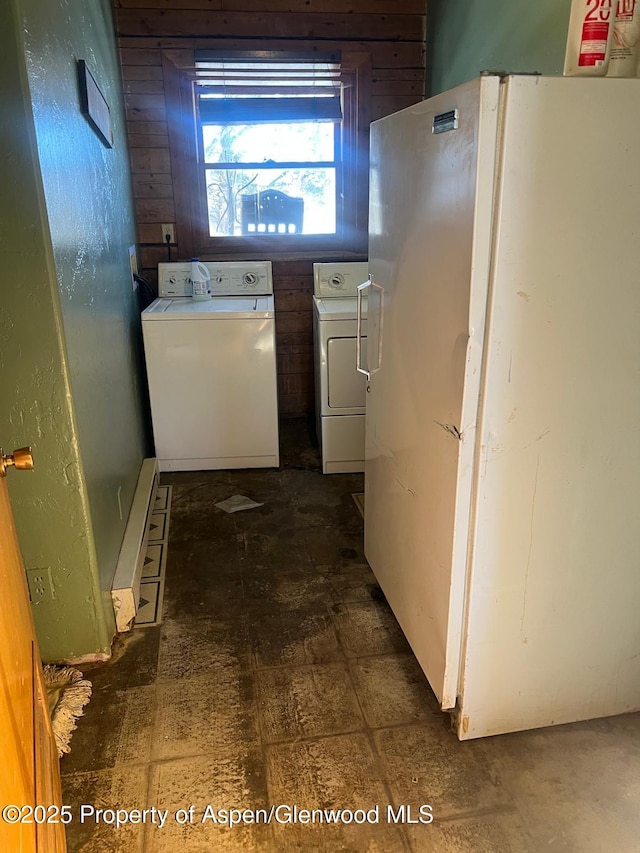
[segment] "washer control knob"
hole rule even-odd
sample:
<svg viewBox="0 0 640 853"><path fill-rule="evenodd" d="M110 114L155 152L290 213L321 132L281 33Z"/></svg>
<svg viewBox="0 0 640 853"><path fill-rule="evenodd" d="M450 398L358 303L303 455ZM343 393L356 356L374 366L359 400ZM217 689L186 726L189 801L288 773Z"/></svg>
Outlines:
<svg viewBox="0 0 640 853"><path fill-rule="evenodd" d="M244 284L250 287L255 287L258 282L258 277L256 273L251 272L247 272L243 277Z"/></svg>
<svg viewBox="0 0 640 853"><path fill-rule="evenodd" d="M344 277L341 273L336 273L329 278L329 283L332 288L337 289L342 289L344 285Z"/></svg>

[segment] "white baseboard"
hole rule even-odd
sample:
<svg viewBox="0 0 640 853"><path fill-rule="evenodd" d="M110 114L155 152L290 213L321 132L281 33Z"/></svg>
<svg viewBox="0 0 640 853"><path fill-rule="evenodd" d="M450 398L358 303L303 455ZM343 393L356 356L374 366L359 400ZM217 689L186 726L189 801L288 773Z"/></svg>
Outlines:
<svg viewBox="0 0 640 853"><path fill-rule="evenodd" d="M112 586L112 596L117 632L122 633L130 630L137 612L140 590L140 582L147 543L149 517L154 507L158 482L158 467L156 458L148 458L143 461L125 531Z"/></svg>

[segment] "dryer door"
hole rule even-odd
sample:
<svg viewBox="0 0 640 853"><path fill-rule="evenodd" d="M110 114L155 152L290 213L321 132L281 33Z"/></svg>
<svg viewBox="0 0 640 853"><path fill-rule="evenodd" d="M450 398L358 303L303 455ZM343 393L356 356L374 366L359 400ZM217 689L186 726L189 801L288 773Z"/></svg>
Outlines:
<svg viewBox="0 0 640 853"><path fill-rule="evenodd" d="M356 336L350 337L329 338L327 346L328 396L328 405L331 410L365 408L366 382L364 375L356 371Z"/></svg>

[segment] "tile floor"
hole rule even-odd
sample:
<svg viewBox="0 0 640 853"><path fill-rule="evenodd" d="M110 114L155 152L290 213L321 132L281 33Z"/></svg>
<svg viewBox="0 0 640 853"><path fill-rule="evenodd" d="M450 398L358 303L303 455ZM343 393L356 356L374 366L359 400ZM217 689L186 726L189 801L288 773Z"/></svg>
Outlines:
<svg viewBox="0 0 640 853"><path fill-rule="evenodd" d="M173 489L163 625L137 629L117 641L109 664L84 669L95 690L62 764L64 801L73 808L74 820L67 829L69 851L208 853L212 851L352 851L356 853L509 853L555 851L582 853L629 853L640 850L640 714L462 743L453 735L378 588L363 556L362 521L350 494L363 490L359 475L321 476L309 424L290 420L282 426L283 462L280 470L175 474L163 478ZM267 809L279 805L304 809L365 809L378 823L326 825L244 823L231 828L200 819L206 808ZM168 809L166 824L113 825L78 819L80 803L103 809ZM227 516L213 504L237 492L265 503L261 508ZM418 822L422 804L432 805L434 824L388 821L387 805ZM192 807L193 820L180 825L175 811Z"/></svg>

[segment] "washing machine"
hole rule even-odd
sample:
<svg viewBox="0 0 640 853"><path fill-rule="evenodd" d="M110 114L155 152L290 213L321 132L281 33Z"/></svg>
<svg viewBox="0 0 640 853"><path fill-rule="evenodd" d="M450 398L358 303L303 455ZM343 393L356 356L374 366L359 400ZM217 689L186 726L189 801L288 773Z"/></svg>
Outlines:
<svg viewBox="0 0 640 853"><path fill-rule="evenodd" d="M194 302L191 296L190 263L159 263L158 279L159 296L142 314L142 326L156 454L160 471L175 471L275 467L279 466L279 448L274 303L271 261L205 263L211 278L212 299Z"/></svg>
<svg viewBox="0 0 640 853"><path fill-rule="evenodd" d="M316 424L322 459L322 469L324 474L359 472L364 471L365 443L365 407L366 385L365 377L356 371L357 286L368 280L368 266L366 262L351 263L314 263L314 336ZM366 301L363 302L363 317L366 317ZM366 333L366 319L362 329L363 338Z"/></svg>

